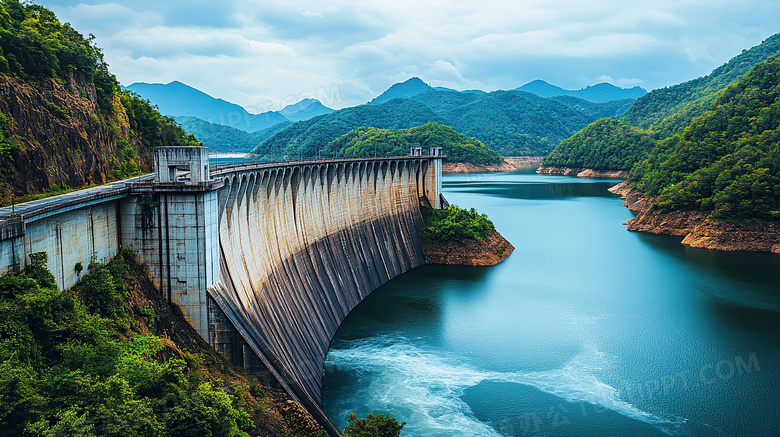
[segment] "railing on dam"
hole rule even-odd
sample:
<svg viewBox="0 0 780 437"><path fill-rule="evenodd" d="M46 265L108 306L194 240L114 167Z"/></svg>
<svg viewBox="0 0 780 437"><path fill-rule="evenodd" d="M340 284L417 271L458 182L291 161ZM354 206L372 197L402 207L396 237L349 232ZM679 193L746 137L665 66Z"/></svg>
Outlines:
<svg viewBox="0 0 780 437"><path fill-rule="evenodd" d="M79 277L74 265L107 260L125 246L132 246L160 291L179 307L192 326L224 356L283 389L304 405L333 436L339 433L322 411L320 401L322 370L330 341L344 318L364 297L388 280L425 262L417 232L423 222L418 203L423 196L433 205L441 205L441 156L406 156L272 162L210 167L203 160L206 149L157 148L155 174L15 207L16 216L9 217L0 240L0 266L4 272L22 269L29 253L44 251L49 254L49 266L62 290L73 285Z"/></svg>
<svg viewBox="0 0 780 437"><path fill-rule="evenodd" d="M215 165L210 166L210 173L212 177L223 175L227 173L251 170L290 167L301 165L328 164L383 161L406 160L420 159L420 157L415 157L408 155L399 155L397 156L359 157L346 158L328 158L292 160L268 161L241 161L236 164L231 163ZM446 158L446 156L440 156L441 159Z"/></svg>

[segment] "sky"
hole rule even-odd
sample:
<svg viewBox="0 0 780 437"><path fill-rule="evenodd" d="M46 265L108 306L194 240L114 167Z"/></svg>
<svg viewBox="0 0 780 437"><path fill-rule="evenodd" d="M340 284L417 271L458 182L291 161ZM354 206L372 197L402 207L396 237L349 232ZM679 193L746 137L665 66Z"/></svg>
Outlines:
<svg viewBox="0 0 780 437"><path fill-rule="evenodd" d="M316 98L333 109L364 104L394 84L416 76L433 86L491 91L516 88L537 78L567 89L580 89L603 81L622 87L640 86L649 90L679 83L704 75L780 30L780 1L776 0L460 0L438 1L416 0L207 0L36 0L85 35L94 34L112 71L124 86L135 82L164 83L178 80L211 95L236 103L255 113L276 110L305 98Z"/></svg>

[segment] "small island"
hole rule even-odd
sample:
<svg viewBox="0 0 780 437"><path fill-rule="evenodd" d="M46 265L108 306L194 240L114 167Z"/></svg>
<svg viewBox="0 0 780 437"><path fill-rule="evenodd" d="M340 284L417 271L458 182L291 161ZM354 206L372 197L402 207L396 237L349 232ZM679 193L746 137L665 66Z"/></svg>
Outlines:
<svg viewBox="0 0 780 437"><path fill-rule="evenodd" d="M483 214L479 214L473 208L468 210L452 205L442 209L434 209L427 205L420 205L425 219L425 225L421 230L420 235L427 264L478 266L490 266L498 264L509 256L514 249L513 245L495 230L493 223Z"/></svg>

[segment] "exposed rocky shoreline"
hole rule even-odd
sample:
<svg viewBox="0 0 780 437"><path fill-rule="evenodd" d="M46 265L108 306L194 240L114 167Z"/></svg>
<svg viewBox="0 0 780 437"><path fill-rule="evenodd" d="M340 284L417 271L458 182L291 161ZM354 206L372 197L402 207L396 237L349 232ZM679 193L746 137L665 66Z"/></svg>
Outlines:
<svg viewBox="0 0 780 437"><path fill-rule="evenodd" d="M468 173L491 172L511 172L523 168L536 168L541 164L543 157L539 156L520 156L518 157L504 157L504 160L501 164L488 166L480 166L469 163L465 163L443 162L441 170L445 173Z"/></svg>
<svg viewBox="0 0 780 437"><path fill-rule="evenodd" d="M536 172L539 174L553 175L574 176L582 178L604 178L627 179L629 175L629 171L613 170L598 170L583 168L555 167L539 167Z"/></svg>
<svg viewBox="0 0 780 437"><path fill-rule="evenodd" d="M780 223L763 221L756 221L744 223L734 223L711 220L711 213L699 211L678 211L664 212L650 209L654 200L633 188L626 181L611 188L611 192L618 194L624 199L624 204L631 210L637 213L636 217L626 222L629 231L636 231L664 235L671 235L683 237L682 243L691 247L730 251L750 251L780 253Z"/></svg>
<svg viewBox="0 0 780 437"><path fill-rule="evenodd" d="M490 236L483 240L467 240L463 242L434 242L429 247L423 247L427 264L474 266L490 266L498 264L509 256L515 248L512 244L499 233L495 229Z"/></svg>

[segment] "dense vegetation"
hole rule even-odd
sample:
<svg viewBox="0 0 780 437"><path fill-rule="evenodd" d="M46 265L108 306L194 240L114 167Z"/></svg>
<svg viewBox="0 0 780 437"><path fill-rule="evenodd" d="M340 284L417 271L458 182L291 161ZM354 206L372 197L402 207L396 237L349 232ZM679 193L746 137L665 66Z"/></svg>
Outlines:
<svg viewBox="0 0 780 437"><path fill-rule="evenodd" d="M743 52L715 70L709 75L669 87L654 90L636 101L622 119L628 123L635 126L656 131L664 138L672 135L689 124L692 119L705 111L715 99L716 93L738 80L755 66L772 56L780 54L780 34L776 34L764 41L759 45ZM674 124L663 120L676 115Z"/></svg>
<svg viewBox="0 0 780 437"><path fill-rule="evenodd" d="M410 97L423 103L445 119L447 124L467 135L477 138L492 149L505 156L546 154L561 141L589 123L604 116L618 116L629 107L624 100L598 104L571 97L547 99L528 93L516 91L498 91L482 94L464 93L449 91L430 90Z"/></svg>
<svg viewBox="0 0 780 437"><path fill-rule="evenodd" d="M23 3L13 0L3 0L0 4L0 73L8 74L31 81L37 81L44 78L55 78L65 82L74 71L100 81L109 75L100 50L93 46L90 40L85 39L67 23L63 24L59 22L53 12L39 5Z"/></svg>
<svg viewBox="0 0 780 437"><path fill-rule="evenodd" d="M444 152L448 157L448 161L457 162L467 162L484 166L502 163L502 157L478 141L457 132L451 127L437 123L428 123L422 126L401 130L379 129L371 127L362 127L351 131L332 141L322 150L321 155L328 157L351 157L394 156L407 155L413 146L422 147L425 152L431 147L442 147Z"/></svg>
<svg viewBox="0 0 780 437"><path fill-rule="evenodd" d="M29 194L30 187L35 187L34 192L42 192L67 182L72 187L130 176L151 169L151 148L162 145L200 145L193 136L189 136L170 118L161 116L154 106L131 92L120 90L116 78L109 72L101 50L93 44L94 37L85 38L67 23L60 23L54 13L40 5L16 0L0 0L0 76L6 88L0 106L5 113L2 123L4 141L0 138L0 158L3 169L12 169L0 174L7 190L18 196ZM48 162L56 160L60 168L66 164L84 168L52 169L30 168L30 162ZM26 126L38 126L32 133ZM80 180L74 183L74 174L79 175Z"/></svg>
<svg viewBox="0 0 780 437"><path fill-rule="evenodd" d="M399 423L395 418L381 414L378 415L368 414L366 418L361 419L354 413L348 413L349 423L345 426L344 437L399 437L401 429L405 426L406 422Z"/></svg>
<svg viewBox="0 0 780 437"><path fill-rule="evenodd" d="M240 436L321 437L325 433L302 408L282 393L266 389L227 362L204 342L182 316L179 307L168 303L149 282L143 269L134 262L132 252L126 251L107 264L76 265L74 270L83 276L78 285L67 292L58 292L52 275L45 269L46 253L30 254L30 264L21 274L0 276L0 436L142 436L146 437L185 436L221 437Z"/></svg>
<svg viewBox="0 0 780 437"><path fill-rule="evenodd" d="M598 118L609 116L620 116L628 109L630 101L613 101L605 103L594 103L568 96L550 99L519 91L498 91L490 93L460 92L445 89L421 88L414 86L409 97L391 99L383 103L357 106L294 124L264 141L252 152L258 155L276 156L314 156L329 142L353 129L363 126L385 129L405 129L431 122L446 124L464 134L475 138L502 155L535 155L546 154L559 142ZM407 95L407 89L390 89L394 92L387 95Z"/></svg>
<svg viewBox="0 0 780 437"><path fill-rule="evenodd" d="M148 333L130 314L146 317L149 324L157 317L151 307L126 306L129 297L125 282L128 272L128 254L116 258L107 265L91 264L89 272L72 292L58 292L53 276L45 268L45 253L31 255L32 264L19 275L6 275L0 278L0 435L56 436L60 435L171 436L180 435L237 436L254 427L249 414L239 407L250 398L244 388L226 391L222 383L198 369L204 357L176 350L171 341Z"/></svg>
<svg viewBox="0 0 780 437"><path fill-rule="evenodd" d="M426 106L416 101L398 99L394 99L388 102L378 105L365 105L343 109L329 114L298 122L274 135L259 145L252 153L272 159L280 159L286 157L315 157L321 149L331 141L361 126L368 126L384 129L405 129L422 125L429 122L443 122L442 118L438 116Z"/></svg>
<svg viewBox="0 0 780 437"><path fill-rule="evenodd" d="M542 166L581 168L586 168L598 170L630 170L636 162L644 158L655 145L655 141L650 132L636 128L614 118L603 118L591 124L570 138L565 140L548 155L543 161Z"/></svg>
<svg viewBox="0 0 780 437"><path fill-rule="evenodd" d="M460 242L468 239L479 240L489 237L494 232L494 225L484 214L480 214L473 208L468 210L451 205L446 208L438 209L423 205L422 209L425 220L425 226L422 231L423 241L444 242Z"/></svg>
<svg viewBox="0 0 780 437"><path fill-rule="evenodd" d="M755 219L780 220L780 94L780 57L774 57L754 68L743 79L720 94L710 109L691 123L683 132L658 143L646 159L634 168L631 179L640 191L658 198L653 207L663 210L697 210L712 211L715 218L737 221Z"/></svg>
<svg viewBox="0 0 780 437"><path fill-rule="evenodd" d="M715 70L709 75L670 87L654 90L637 100L620 120L624 123L606 123L589 125L576 135L578 139L562 142L560 146L563 150L554 150L543 165L558 166L560 162L578 163L574 166L586 168L623 170L642 160L649 151L646 136L641 134L625 136L626 125L638 128L635 133L643 132L652 136L654 140L662 140L680 132L696 118L705 112L727 86L738 81L752 68L772 56L780 54L780 33L769 38L759 45L743 52ZM615 157L609 151L601 150L605 146L620 155ZM618 139L623 148L617 149L613 147ZM622 164L620 168L610 168L609 165ZM627 154L623 149L631 151ZM590 140L580 141L586 138Z"/></svg>

